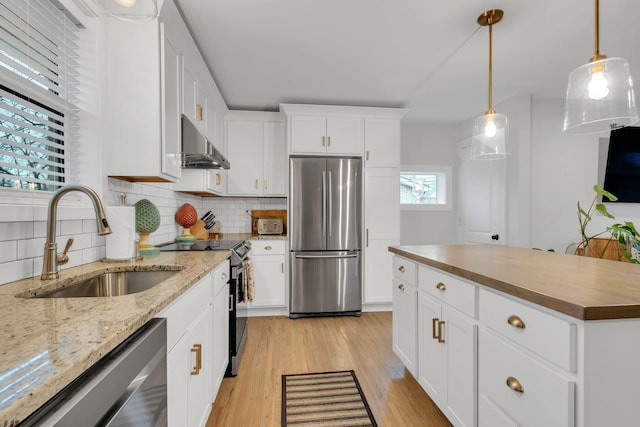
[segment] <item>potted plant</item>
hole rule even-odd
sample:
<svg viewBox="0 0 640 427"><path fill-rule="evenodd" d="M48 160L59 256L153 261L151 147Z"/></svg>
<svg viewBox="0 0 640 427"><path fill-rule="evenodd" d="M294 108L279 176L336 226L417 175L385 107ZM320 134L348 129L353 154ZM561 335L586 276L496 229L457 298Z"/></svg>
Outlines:
<svg viewBox="0 0 640 427"><path fill-rule="evenodd" d="M586 210L577 201L577 211L581 241L568 246L567 251L571 246L576 245L574 253L581 255L586 255L590 254L602 258L607 250L609 243L615 239L619 242L622 254L629 262L636 263L640 263L637 251L640 250L640 235L632 222L626 221L622 224L618 223L610 226L605 230L592 234L587 234L587 226L595 214L600 214L611 219L615 219L615 217L609 213L603 203L598 203L598 197L605 196L611 201L617 201L616 196L595 184L593 188L596 194ZM601 236L606 233L609 233L609 239L599 254L593 254L593 252L589 252L589 242L595 238Z"/></svg>

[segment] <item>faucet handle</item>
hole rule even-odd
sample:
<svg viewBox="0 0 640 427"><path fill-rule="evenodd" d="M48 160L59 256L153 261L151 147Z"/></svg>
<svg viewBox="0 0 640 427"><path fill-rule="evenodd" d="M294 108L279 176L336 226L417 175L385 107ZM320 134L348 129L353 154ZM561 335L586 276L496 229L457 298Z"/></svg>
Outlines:
<svg viewBox="0 0 640 427"><path fill-rule="evenodd" d="M57 261L58 265L62 265L67 263L69 260L67 253L70 249L74 241L74 237L70 237L67 241L64 249L62 253L61 254L57 254Z"/></svg>

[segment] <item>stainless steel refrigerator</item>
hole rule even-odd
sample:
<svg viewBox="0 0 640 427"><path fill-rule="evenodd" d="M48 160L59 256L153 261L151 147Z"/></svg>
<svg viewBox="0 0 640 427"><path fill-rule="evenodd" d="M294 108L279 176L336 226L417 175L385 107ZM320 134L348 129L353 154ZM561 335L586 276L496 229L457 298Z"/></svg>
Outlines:
<svg viewBox="0 0 640 427"><path fill-rule="evenodd" d="M290 304L290 317L350 314L360 315L361 311L362 279L362 258L361 253L362 231L362 161L358 158L318 157L290 157L289 229L291 257Z"/></svg>

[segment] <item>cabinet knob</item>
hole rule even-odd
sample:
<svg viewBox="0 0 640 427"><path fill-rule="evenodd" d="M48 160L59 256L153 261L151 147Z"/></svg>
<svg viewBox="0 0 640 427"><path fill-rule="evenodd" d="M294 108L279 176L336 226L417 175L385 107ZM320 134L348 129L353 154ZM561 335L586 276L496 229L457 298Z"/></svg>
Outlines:
<svg viewBox="0 0 640 427"><path fill-rule="evenodd" d="M405 270L406 270L404 266L401 266L397 269L401 272L405 272Z"/></svg>
<svg viewBox="0 0 640 427"><path fill-rule="evenodd" d="M446 289L446 285L444 283L440 282L438 284L437 282L436 288L441 291L445 291Z"/></svg>
<svg viewBox="0 0 640 427"><path fill-rule="evenodd" d="M264 251L265 250L269 251L272 250L272 246L268 245L264 247Z"/></svg>
<svg viewBox="0 0 640 427"><path fill-rule="evenodd" d="M511 315L507 320L508 324L509 324L514 327L521 329L525 329L525 324L522 320L522 319L515 315Z"/></svg>
<svg viewBox="0 0 640 427"><path fill-rule="evenodd" d="M399 284L398 289L401 289L399 290L404 291L405 287L403 284Z"/></svg>
<svg viewBox="0 0 640 427"><path fill-rule="evenodd" d="M512 377L508 377L506 381L506 385L511 389L519 393L524 393L524 388L522 385L516 378Z"/></svg>
<svg viewBox="0 0 640 427"><path fill-rule="evenodd" d="M221 280L225 281L228 277L227 273L222 273L221 276Z"/></svg>

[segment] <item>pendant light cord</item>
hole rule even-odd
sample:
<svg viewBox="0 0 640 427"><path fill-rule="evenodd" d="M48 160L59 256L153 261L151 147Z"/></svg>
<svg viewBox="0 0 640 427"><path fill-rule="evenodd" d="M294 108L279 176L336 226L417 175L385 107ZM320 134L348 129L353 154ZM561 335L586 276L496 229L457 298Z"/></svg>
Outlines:
<svg viewBox="0 0 640 427"><path fill-rule="evenodd" d="M594 20L595 24L594 33L594 56L590 59L590 63L591 62L600 60L608 58L604 55L601 55L599 51L599 0L595 0L595 16Z"/></svg>
<svg viewBox="0 0 640 427"><path fill-rule="evenodd" d="M489 69L488 78L489 82L488 87L488 109L487 114L494 114L492 106L492 40L493 24L489 24Z"/></svg>

